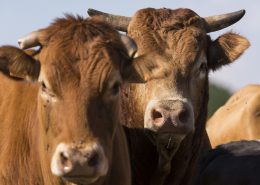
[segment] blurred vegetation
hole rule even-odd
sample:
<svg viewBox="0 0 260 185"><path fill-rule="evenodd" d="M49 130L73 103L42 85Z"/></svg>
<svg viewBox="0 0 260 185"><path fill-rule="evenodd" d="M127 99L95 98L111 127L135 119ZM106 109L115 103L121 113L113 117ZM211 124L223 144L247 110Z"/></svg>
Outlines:
<svg viewBox="0 0 260 185"><path fill-rule="evenodd" d="M211 83L209 87L209 96L208 113L208 117L211 117L214 112L221 106L225 104L225 103L229 98L231 96L231 92L226 88L220 85L219 85L212 83Z"/></svg>

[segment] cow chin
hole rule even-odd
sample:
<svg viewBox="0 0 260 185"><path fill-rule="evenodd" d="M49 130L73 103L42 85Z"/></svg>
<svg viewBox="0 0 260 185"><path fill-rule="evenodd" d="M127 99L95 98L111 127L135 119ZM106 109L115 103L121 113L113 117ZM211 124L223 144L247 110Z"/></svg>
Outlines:
<svg viewBox="0 0 260 185"><path fill-rule="evenodd" d="M99 177L90 177L92 178L88 177L90 178L82 177L63 177L64 181L70 182L74 184L89 185L94 183L99 180Z"/></svg>
<svg viewBox="0 0 260 185"><path fill-rule="evenodd" d="M171 159L175 154L179 148L179 147L181 143L185 137L185 135L179 135L168 133L158 133L156 138L157 144L156 142L158 152L166 159L171 160Z"/></svg>
<svg viewBox="0 0 260 185"><path fill-rule="evenodd" d="M105 173L104 175L104 173L100 171L101 172L96 172L96 173L90 176L84 175L86 174L72 175L73 176L67 175L61 176L63 180L74 184L89 185L90 185L97 182L98 181L99 181L107 174Z"/></svg>

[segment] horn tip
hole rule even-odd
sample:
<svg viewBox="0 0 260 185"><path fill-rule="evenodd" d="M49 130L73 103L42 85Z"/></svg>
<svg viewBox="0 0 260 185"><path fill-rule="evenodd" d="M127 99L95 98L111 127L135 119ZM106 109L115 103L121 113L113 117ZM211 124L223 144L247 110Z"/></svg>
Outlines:
<svg viewBox="0 0 260 185"><path fill-rule="evenodd" d="M18 39L18 41L17 41L19 46L21 49L25 49L25 48L24 44L23 39Z"/></svg>
<svg viewBox="0 0 260 185"><path fill-rule="evenodd" d="M245 14L246 12L246 10L244 9L239 10Z"/></svg>
<svg viewBox="0 0 260 185"><path fill-rule="evenodd" d="M243 17L245 15L246 11L245 9L241 9L239 12L240 12L241 17Z"/></svg>
<svg viewBox="0 0 260 185"><path fill-rule="evenodd" d="M243 18L246 12L246 10L244 9L242 9L236 12L237 14L237 20L234 22L236 22Z"/></svg>
<svg viewBox="0 0 260 185"><path fill-rule="evenodd" d="M88 8L87 11L88 14L92 12L94 9L90 8Z"/></svg>
<svg viewBox="0 0 260 185"><path fill-rule="evenodd" d="M87 10L88 15L91 16L97 15L101 13L101 12L98 11L94 9L90 8Z"/></svg>

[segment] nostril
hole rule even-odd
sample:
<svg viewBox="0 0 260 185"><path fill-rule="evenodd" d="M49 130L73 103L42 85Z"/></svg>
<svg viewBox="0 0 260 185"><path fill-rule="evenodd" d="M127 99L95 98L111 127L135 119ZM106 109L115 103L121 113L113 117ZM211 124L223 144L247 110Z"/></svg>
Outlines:
<svg viewBox="0 0 260 185"><path fill-rule="evenodd" d="M154 109L152 111L152 120L153 120L155 125L160 126L163 124L164 118L161 112L158 111Z"/></svg>
<svg viewBox="0 0 260 185"><path fill-rule="evenodd" d="M189 116L188 111L189 110L185 109L181 111L179 115L179 118L180 122L184 123L188 121L189 117L187 116Z"/></svg>
<svg viewBox="0 0 260 185"><path fill-rule="evenodd" d="M72 165L71 160L70 162L69 157L67 153L63 152L61 152L60 155L60 162L63 167L64 170L66 171L70 170L70 169Z"/></svg>
<svg viewBox="0 0 260 185"><path fill-rule="evenodd" d="M159 119L163 117L161 113L158 111L156 111L155 108L152 112L152 116L153 120Z"/></svg>
<svg viewBox="0 0 260 185"><path fill-rule="evenodd" d="M95 152L89 157L88 162L88 166L94 167L98 165L99 157L98 153L96 152Z"/></svg>

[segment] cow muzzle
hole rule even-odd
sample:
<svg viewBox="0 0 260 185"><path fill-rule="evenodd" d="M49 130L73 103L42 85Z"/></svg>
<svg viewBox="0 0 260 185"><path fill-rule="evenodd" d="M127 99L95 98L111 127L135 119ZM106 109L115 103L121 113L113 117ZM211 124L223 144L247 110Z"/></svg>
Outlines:
<svg viewBox="0 0 260 185"><path fill-rule="evenodd" d="M108 170L108 162L101 145L95 142L95 143L85 145L81 143L81 144L77 145L75 143L69 144L61 143L57 146L51 161L51 170L54 175L61 177L67 181L77 184L90 184L96 181L101 177L106 175Z"/></svg>
<svg viewBox="0 0 260 185"><path fill-rule="evenodd" d="M185 136L194 131L194 115L192 106L186 101L177 99L178 100L167 99L165 100L153 100L148 103L145 114L144 121L144 127L153 131L154 131L156 137L154 141L157 147L158 152L159 152L163 162L164 163L171 160L171 159L178 149ZM159 166L165 166L160 164L159 164Z"/></svg>
<svg viewBox="0 0 260 185"><path fill-rule="evenodd" d="M159 133L172 134L181 136L185 136L186 135L194 130L194 115L192 106L189 103L182 100L152 100L148 105L146 109L144 120L144 122L145 128L149 129L159 134Z"/></svg>

